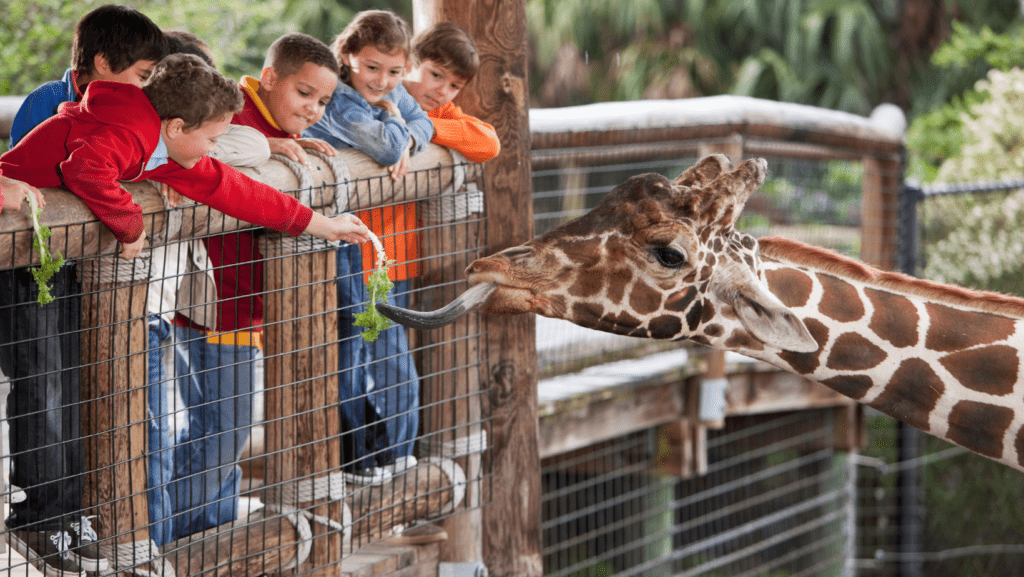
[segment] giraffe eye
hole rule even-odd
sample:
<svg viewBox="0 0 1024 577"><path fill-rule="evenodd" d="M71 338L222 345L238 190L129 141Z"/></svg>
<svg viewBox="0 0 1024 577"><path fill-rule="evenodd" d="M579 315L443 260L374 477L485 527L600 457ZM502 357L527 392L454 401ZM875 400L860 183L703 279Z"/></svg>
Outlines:
<svg viewBox="0 0 1024 577"><path fill-rule="evenodd" d="M669 268L680 268L685 264L686 260L685 255L675 249L669 247L653 248L651 252L662 266Z"/></svg>

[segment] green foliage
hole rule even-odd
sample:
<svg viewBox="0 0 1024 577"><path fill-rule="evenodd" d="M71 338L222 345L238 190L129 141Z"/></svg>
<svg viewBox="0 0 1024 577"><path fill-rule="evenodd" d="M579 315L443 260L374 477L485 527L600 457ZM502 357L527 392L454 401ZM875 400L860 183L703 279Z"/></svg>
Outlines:
<svg viewBox="0 0 1024 577"><path fill-rule="evenodd" d="M209 43L219 69L229 78L238 78L244 74L259 75L266 49L273 40L284 33L298 30L297 26L282 18L285 8L285 0L271 0L255 3L244 0L218 0L214 2L204 2L181 0L140 0L133 5L164 29L187 29ZM0 72L0 95L25 95L43 83L60 78L70 63L70 50L73 31L79 19L94 8L104 4L106 0L84 0L74 3L57 0L32 0L27 2L13 2L0 11L0 34L5 39L0 45L0 58L5 63Z"/></svg>
<svg viewBox="0 0 1024 577"><path fill-rule="evenodd" d="M394 286L387 273L387 266L396 261L389 261L382 266L378 266L369 276L366 285L370 298L365 311L355 314L353 325L362 327L366 329L360 334L365 341L373 342L378 338L379 332L390 327L392 323L388 318L383 316L376 308L377 302L386 302L387 296Z"/></svg>

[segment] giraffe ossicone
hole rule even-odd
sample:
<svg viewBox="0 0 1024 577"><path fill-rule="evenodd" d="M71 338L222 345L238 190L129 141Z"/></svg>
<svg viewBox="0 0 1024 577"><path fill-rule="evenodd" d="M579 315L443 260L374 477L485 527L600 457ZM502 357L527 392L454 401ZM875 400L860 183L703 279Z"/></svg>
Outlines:
<svg viewBox="0 0 1024 577"><path fill-rule="evenodd" d="M870 268L863 263L793 241L777 238L757 240L733 227L749 195L764 181L768 166L763 159L746 160L733 169L725 155L709 155L671 181L658 174L635 175L611 192L589 213L526 243L474 261L465 271L473 288L439 313L418 313L385 307L382 312L406 325L433 329L474 308L490 314L535 313L603 331L645 338L685 340L754 357L823 384L907 423L1020 470L1024 465L1024 300L935 283Z"/></svg>

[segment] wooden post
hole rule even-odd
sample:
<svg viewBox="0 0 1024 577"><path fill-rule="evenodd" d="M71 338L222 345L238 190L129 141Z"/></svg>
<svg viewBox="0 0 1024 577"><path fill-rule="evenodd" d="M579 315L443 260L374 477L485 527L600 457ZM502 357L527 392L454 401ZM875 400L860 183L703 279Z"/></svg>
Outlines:
<svg viewBox="0 0 1024 577"><path fill-rule="evenodd" d="M331 479L341 480L341 456L337 374L339 364L335 249L306 236L292 239L278 233L268 233L261 244L264 256L265 318L265 369L266 487L266 506L271 509L288 506L341 523L343 487L331 486ZM342 532L318 522L309 521L314 540L308 558L301 561L297 570L323 576L341 574ZM280 568L267 567L269 572Z"/></svg>
<svg viewBox="0 0 1024 577"><path fill-rule="evenodd" d="M501 142L501 154L486 163L484 174L487 220L487 248L490 253L523 243L533 236L533 222L528 101L526 9L524 0L486 2L479 0L414 0L414 24L418 31L440 21L452 21L467 31L477 44L482 67L477 75L461 92L455 102L466 112L494 126ZM540 474L535 331L535 320L532 315L488 318L487 346L491 399L493 463L491 503L481 511L483 525L477 535L449 532L450 542L482 539L483 560L493 577L542 575L540 552ZM458 553L449 549L442 552L442 561L476 561L451 557Z"/></svg>
<svg viewBox="0 0 1024 577"><path fill-rule="evenodd" d="M898 195L901 176L898 159L886 158L864 157L862 163L863 170L862 185L862 229L861 260L884 270L895 270L898 226Z"/></svg>
<svg viewBox="0 0 1024 577"><path fill-rule="evenodd" d="M146 461L147 383L147 326L145 321L149 272L139 261L131 262L108 256L79 262L82 275L81 325L82 357L82 432L85 467L83 494L83 507L96 517L94 525L111 568L126 569L116 566L111 554L115 551L133 550L136 543L149 547ZM144 565L151 558L142 554L132 564Z"/></svg>

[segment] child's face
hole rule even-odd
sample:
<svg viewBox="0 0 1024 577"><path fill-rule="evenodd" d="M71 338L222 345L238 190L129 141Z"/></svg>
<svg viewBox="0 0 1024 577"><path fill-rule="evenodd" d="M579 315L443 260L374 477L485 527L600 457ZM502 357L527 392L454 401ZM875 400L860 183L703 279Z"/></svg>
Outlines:
<svg viewBox="0 0 1024 577"><path fill-rule="evenodd" d="M351 86L371 104L375 104L390 92L402 79L403 75L407 72L407 58L404 51L397 49L389 54L383 53L374 46L365 46L357 53L341 55L344 64L350 67Z"/></svg>
<svg viewBox="0 0 1024 577"><path fill-rule="evenodd" d="M162 122L162 135L168 150L168 156L186 169L191 169L205 156L214 150L218 139L229 127L233 115L229 114L219 119L211 119L192 129L188 130L183 128L183 121L179 118L173 118Z"/></svg>
<svg viewBox="0 0 1024 577"><path fill-rule="evenodd" d="M275 122L281 129L290 134L297 135L320 120L338 82L338 76L329 69L307 61L296 73L281 78L272 67L264 70L260 84L260 96Z"/></svg>
<svg viewBox="0 0 1024 577"><path fill-rule="evenodd" d="M458 76L431 60L425 60L415 67L403 81L405 88L415 99L423 110L428 112L449 104L466 84L466 80Z"/></svg>
<svg viewBox="0 0 1024 577"><path fill-rule="evenodd" d="M90 80L100 80L117 82L130 84L140 88L142 87L152 74L157 62L146 60L137 61L127 68L119 72L113 72L104 56L101 54L95 57L94 62L94 72Z"/></svg>

